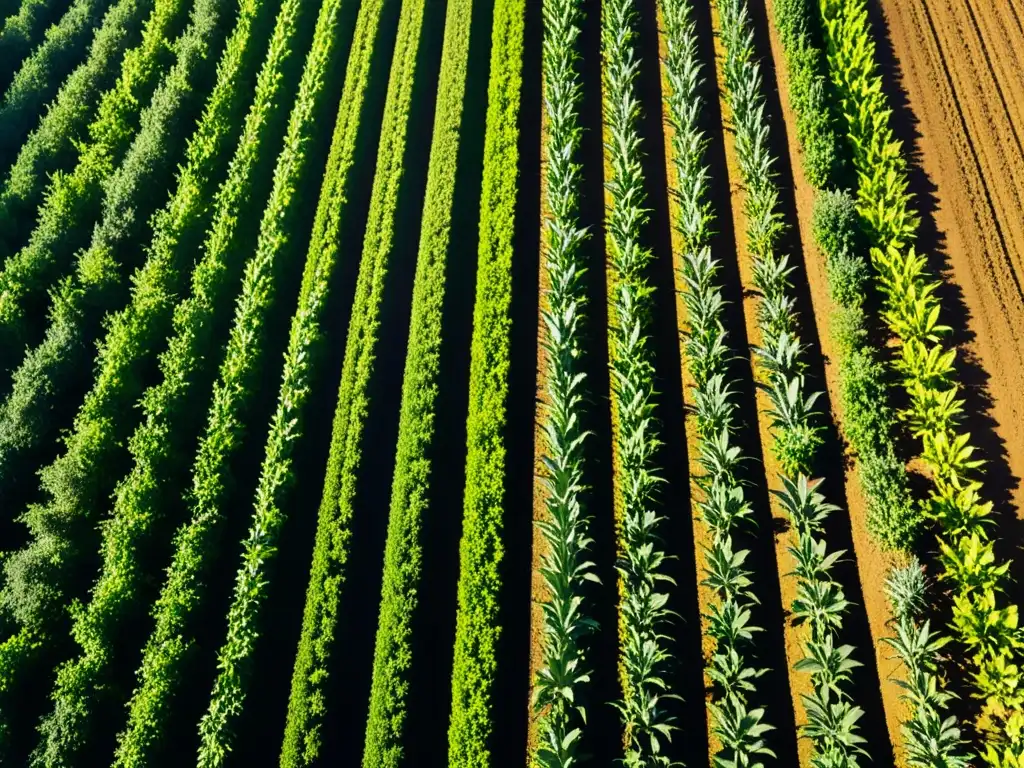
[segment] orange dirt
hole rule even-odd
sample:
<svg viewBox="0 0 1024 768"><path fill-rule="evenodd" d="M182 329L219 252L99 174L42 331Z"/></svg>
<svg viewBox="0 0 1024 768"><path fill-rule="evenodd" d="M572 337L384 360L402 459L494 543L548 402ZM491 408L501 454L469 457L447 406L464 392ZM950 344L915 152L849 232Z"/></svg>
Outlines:
<svg viewBox="0 0 1024 768"><path fill-rule="evenodd" d="M952 286L952 300L944 296L943 312L951 315L963 364L971 432L987 461L986 486L1005 522L1020 519L1024 493L1019 480L1024 471L1024 199L1024 15L1022 0L879 0L892 45L889 57L883 40L882 60L900 82L907 99L908 121L916 121L901 138L910 143L918 162L917 204L925 210L921 246L938 255L946 279ZM1019 543L1018 535L1008 530L1003 534Z"/></svg>

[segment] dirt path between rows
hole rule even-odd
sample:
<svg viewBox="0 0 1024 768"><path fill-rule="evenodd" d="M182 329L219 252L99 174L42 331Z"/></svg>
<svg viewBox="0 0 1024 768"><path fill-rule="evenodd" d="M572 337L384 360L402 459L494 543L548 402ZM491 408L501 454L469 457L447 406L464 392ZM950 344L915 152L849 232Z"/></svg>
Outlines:
<svg viewBox="0 0 1024 768"><path fill-rule="evenodd" d="M1024 176L1024 11L1018 0L878 0L872 6L884 75L896 101L895 124L912 158L912 186L923 215L920 244L947 282L942 304L961 354L960 371L967 398L968 428L987 461L985 476L987 495L997 504L1002 539L1012 543L1005 554L1013 556L1020 577L1021 510L1024 499L1020 478L1024 471Z"/></svg>

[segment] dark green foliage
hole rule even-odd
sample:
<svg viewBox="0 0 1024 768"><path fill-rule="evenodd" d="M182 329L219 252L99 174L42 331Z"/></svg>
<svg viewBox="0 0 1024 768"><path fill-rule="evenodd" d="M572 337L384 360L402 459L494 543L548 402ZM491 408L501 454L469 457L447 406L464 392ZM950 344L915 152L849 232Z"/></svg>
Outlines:
<svg viewBox="0 0 1024 768"><path fill-rule="evenodd" d="M121 167L106 188L102 219L95 231L91 248L83 254L79 274L81 284L65 281L44 342L26 358L25 367L39 376L39 389L45 391L54 386L42 367L61 364L83 353L85 346L83 316L101 306L107 282L117 278L119 265L115 259L116 247L134 231L138 192L155 179L158 188L163 188L159 170L174 160L176 143L175 127L190 98L202 96L201 68L212 49L218 45L223 0L197 0L189 30L176 47L177 62L142 116L140 130ZM9 556L3 565L8 579L0 595L0 603L18 622L41 636L50 635L65 617L65 605L69 598L80 595L83 577L96 551L94 495L104 475L96 465L81 473L73 460L58 461L41 472L46 501L31 507L23 518L32 536L28 545ZM24 672L16 662L11 668L0 670L0 677ZM73 369L62 368L62 375L73 375ZM101 428L93 424L89 432Z"/></svg>
<svg viewBox="0 0 1024 768"><path fill-rule="evenodd" d="M372 394L370 384L376 357L386 277L393 255L398 205L404 166L408 162L407 137L417 128L410 124L410 108L417 75L417 61L427 5L423 0L408 0L402 4L379 137L374 178L354 300L351 311L318 523L310 582L307 591L302 632L296 657L281 765L307 765L316 760L328 714L326 695L331 663L338 658L332 654L347 553L349 526L358 505L361 464L364 440L373 439L365 432Z"/></svg>
<svg viewBox="0 0 1024 768"><path fill-rule="evenodd" d="M46 293L59 275L66 275L75 250L89 244L89 228L101 214L104 206L132 207L134 200L116 197L128 188L121 184L106 196L104 187L115 174L138 131L142 113L174 54L168 43L189 4L184 0L158 0L154 14L148 20L141 45L124 55L119 80L104 96L89 130L90 140L81 145L79 160L72 173L57 173L49 182L45 201L38 211L38 221L26 246L5 260L0 277L0 354L40 342ZM25 433L0 426L0 477L7 468L9 453L25 447L17 439ZM99 253L97 259L82 259L83 279L104 278L104 264L110 260ZM73 302L73 283L64 282L60 292ZM98 236L118 235L116 218L109 217L108 232ZM137 153L141 161L151 150L140 144ZM2 415L7 424L20 417L16 413ZM171 131L172 143L176 146L177 132Z"/></svg>
<svg viewBox="0 0 1024 768"><path fill-rule="evenodd" d="M75 0L60 21L47 30L44 41L24 60L3 96L3 102L0 108L0 168L6 168L27 134L38 122L41 110L57 91L67 75L79 60L90 39L90 34L103 17L105 2L101 0Z"/></svg>
<svg viewBox="0 0 1024 768"><path fill-rule="evenodd" d="M831 334L838 350L839 388L842 431L859 460L857 466L867 502L869 531L885 548L906 550L913 546L921 525L921 515L911 500L906 468L897 455L893 442L896 421L888 402L890 385L884 367L877 359L867 332L864 304L872 269L865 255L865 244L855 200L850 193L843 191L820 191L815 201L812 229L815 240L825 257L830 295L836 306L832 316Z"/></svg>
<svg viewBox="0 0 1024 768"><path fill-rule="evenodd" d="M60 460L64 481L84 485L87 472L104 476L108 484L94 495L102 499L115 479L95 470L115 459L134 420L126 417L142 389L141 369L170 330L175 298L186 284L192 255L190 248L209 221L213 194L239 130L253 72L261 54L253 27L274 10L274 4L251 0L240 8L238 21L219 64L216 85L189 145L174 195L154 219L154 232L145 265L135 274L131 304L108 320L106 337L100 349L96 382L78 413L73 431L65 440L68 450ZM153 521L152 507L133 517L119 504L104 531L101 572L89 602L75 617L72 632L82 651L59 669L52 697L54 709L39 727L44 737L35 761L43 765L74 765L89 736L98 709L109 704L103 683L114 660L119 623L132 615L144 568L135 558L135 545L145 527L139 520ZM276 71L280 56L270 60L272 73ZM295 29L293 14L285 28Z"/></svg>
<svg viewBox="0 0 1024 768"><path fill-rule="evenodd" d="M782 41L788 77L791 104L796 115L797 136L804 153L804 170L808 180L816 187L844 186L846 173L844 149L828 97L827 59L822 45L817 12L814 0L779 0L774 3L775 21Z"/></svg>
<svg viewBox="0 0 1024 768"><path fill-rule="evenodd" d="M452 685L452 704L448 734L448 768L484 768L502 762L492 751L493 715L492 708L499 636L498 596L501 585L500 567L503 555L501 536L505 508L506 432L511 317L513 241L518 179L518 119L521 97L526 0L496 0L493 19L480 212L479 243L470 370L466 470Z"/></svg>
<svg viewBox="0 0 1024 768"><path fill-rule="evenodd" d="M448 253L452 235L451 228L471 36L486 33L478 21L473 31L473 0L452 0L448 4L429 167L425 194L402 393L402 402L390 510L369 711L362 762L364 768L399 768L406 754L408 701L412 665L434 664L431 658L413 657L413 623L422 582L422 521L425 514L446 514L446 510L431 508L431 479L439 468L432 465L438 389L442 386L440 364ZM373 346L363 347L365 359Z"/></svg>
<svg viewBox="0 0 1024 768"><path fill-rule="evenodd" d="M6 90L16 69L42 37L45 30L63 6L62 0L23 0L16 14L0 20L0 94Z"/></svg>
<svg viewBox="0 0 1024 768"><path fill-rule="evenodd" d="M119 71L122 54L139 41L143 20L154 8L154 0L118 0L107 11L94 37L87 58L66 80L39 123L20 146L14 166L0 165L6 176L0 196L0 251L10 253L22 246L36 223L35 210L39 205L50 174L59 169L67 169L77 156L76 144L87 139L87 127L101 94L112 85Z"/></svg>
<svg viewBox="0 0 1024 768"><path fill-rule="evenodd" d="M815 241L829 259L846 252L857 252L866 246L860 231L860 220L855 199L850 193L844 191L824 190L816 195L812 217L812 232Z"/></svg>

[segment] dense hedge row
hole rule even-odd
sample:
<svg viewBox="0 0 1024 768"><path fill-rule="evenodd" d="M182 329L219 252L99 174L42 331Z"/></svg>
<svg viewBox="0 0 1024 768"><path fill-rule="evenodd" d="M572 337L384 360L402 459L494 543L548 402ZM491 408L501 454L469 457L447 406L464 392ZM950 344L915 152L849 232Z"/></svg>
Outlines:
<svg viewBox="0 0 1024 768"><path fill-rule="evenodd" d="M50 497L43 503L30 506L22 519L30 531L30 543L5 558L4 567L6 581L0 593L0 603L4 611L38 638L49 637L66 619L66 603L78 593L95 548L95 509L84 510L80 500L89 498L103 473L98 471L67 479L60 461L42 473L43 487ZM202 93L196 79L206 58L218 43L222 0L198 0L189 29L176 48L178 61L143 116L140 131L123 164L109 186L104 205L104 220L94 233L95 250L86 251L80 272L83 278L107 276L117 268L112 262L116 237L129 231L136 196L159 165L173 160L175 116L195 88ZM80 342L80 312L67 301L68 315L55 314L45 342L30 354L30 364L19 369L26 379L38 371L37 361L69 353L69 347ZM5 658L9 666L0 669L0 677L10 679L24 674L29 659ZM80 295L84 289L76 288L65 299ZM65 282L62 289L70 289L71 283Z"/></svg>
<svg viewBox="0 0 1024 768"><path fill-rule="evenodd" d="M288 244L299 235L295 230L302 216L300 191L317 177L318 169L310 166L309 146L324 116L329 97L326 91L327 73L340 63L343 44L338 18L345 0L327 0L322 4L282 148L277 160L271 193L261 219L255 252L247 263L218 380L214 386L206 427L195 456L189 502L190 518L177 532L172 562L154 610L155 627L145 647L137 686L130 702L128 727L118 739L117 766L146 766L169 747L165 727L195 644L196 616L207 594L207 580L223 527L231 458L240 447L247 427L247 409L266 363L263 356L267 319L288 268ZM258 101L243 132L243 141L227 185L242 185L261 153L266 136L254 141L275 101L274 82L282 73L271 71L261 80L266 101ZM222 207L206 248L221 254L235 234L241 187L220 194ZM222 758L227 734L204 725L202 764L215 763ZM222 291L223 256L206 264L214 291ZM208 294L194 309L196 321L215 309ZM280 55L289 38L279 33L272 47ZM185 346L182 363L194 367L194 353ZM290 5L283 21L287 24L299 10ZM183 342L198 329L181 327ZM225 715L237 714L233 707Z"/></svg>
<svg viewBox="0 0 1024 768"><path fill-rule="evenodd" d="M537 523L546 545L539 570L548 591L542 603L544 640L542 662L535 678L534 707L539 715L536 763L545 768L568 768L580 758L581 741L586 724L586 689L591 677L586 660L586 636L596 628L590 607L584 601L584 588L589 580L598 580L591 562L585 559L592 542L588 534L590 520L585 508L584 451L587 435L582 426L586 395L582 337L585 323L585 277L587 269L579 248L587 234L579 224L580 172L578 157L581 134L579 109L582 95L578 47L583 11L579 0L547 0L544 10L543 77L545 115L545 213L542 227L543 247L541 370L547 400L538 405L538 422L545 443L542 454L546 517Z"/></svg>
<svg viewBox="0 0 1024 768"><path fill-rule="evenodd" d="M36 225L26 246L7 258L0 273L0 352L10 355L27 343L33 345L41 340L46 292L57 277L68 274L75 250L88 244L90 227L99 216L104 197L104 185L116 172L139 129L141 114L157 86L164 78L174 55L170 44L189 4L186 0L157 0L156 12L148 19L141 44L124 56L118 81L104 95L89 130L89 141L83 143L77 164L72 172L55 174L49 182L45 200L38 212ZM4 471L10 444L16 451L22 440L32 437L12 426L0 429L0 474Z"/></svg>
<svg viewBox="0 0 1024 768"><path fill-rule="evenodd" d="M90 119L99 98L114 83L125 50L138 44L143 21L154 8L154 0L119 0L110 6L96 32L87 57L65 81L38 124L20 145L13 165L0 164L0 171L6 176L0 194L0 252L8 254L22 246L36 223L35 212L40 203L51 173L59 169L66 170L77 158L77 145L85 140Z"/></svg>
<svg viewBox="0 0 1024 768"><path fill-rule="evenodd" d="M3 100L0 106L0 168L6 168L28 132L34 127L44 106L53 96L66 76L78 61L89 42L91 33L102 18L105 5L104 0L74 0L59 22L48 29L43 40L21 64L3 93Z"/></svg>
<svg viewBox="0 0 1024 768"><path fill-rule="evenodd" d="M486 768L501 756L492 752L494 682L497 668L497 646L500 635L499 602L503 548L501 537L505 507L506 452L505 441L509 370L514 228L518 184L519 138L518 118L521 99L526 0L496 0L493 17L480 212L479 240L470 370L466 468L452 681L452 703L448 735L450 768Z"/></svg>
<svg viewBox="0 0 1024 768"><path fill-rule="evenodd" d="M426 188L424 198L407 352L402 387L402 399L384 564L371 691L362 762L364 768L397 768L403 764L409 737L406 726L411 667L433 664L430 658L413 657L413 626L426 627L417 614L418 594L423 587L421 530L425 514L446 514L444 509L431 509L431 479L435 472L436 404L441 381L440 357L444 323L445 288L461 137L471 38L485 32L478 18L473 29L473 0L452 0L448 3ZM373 345L362 347L363 357L372 352Z"/></svg>
<svg viewBox="0 0 1024 768"><path fill-rule="evenodd" d="M237 23L218 65L216 82L199 123L188 144L176 187L169 202L153 219L153 235L144 266L134 275L131 301L127 307L107 319L107 333L98 355L96 380L76 418L72 433L65 438L67 450L54 466L44 471L58 473L63 483L85 487L92 476L102 480L88 497L75 499L81 516L96 520L116 479L97 469L113 463L133 422L125 417L143 390L142 368L169 333L175 300L187 283L193 246L209 223L213 196L239 133L250 91L248 87L261 56L261 37L253 29L274 11L274 3L250 0L240 6ZM72 632L81 653L60 668L52 695L53 711L40 725L44 741L37 759L44 765L73 764L89 737L91 724L104 700L104 680L110 674L120 622L129 615L145 569L133 556L139 529L127 526L122 509L104 526L100 576L84 609L75 614ZM281 36L286 39L296 27L295 13L284 16ZM274 73L285 49L278 44L278 55L268 61Z"/></svg>
<svg viewBox="0 0 1024 768"><path fill-rule="evenodd" d="M58 13L62 10L63 4L60 0L22 0L17 13L0 20L0 93L6 91L15 72L24 59L41 40L45 31Z"/></svg>

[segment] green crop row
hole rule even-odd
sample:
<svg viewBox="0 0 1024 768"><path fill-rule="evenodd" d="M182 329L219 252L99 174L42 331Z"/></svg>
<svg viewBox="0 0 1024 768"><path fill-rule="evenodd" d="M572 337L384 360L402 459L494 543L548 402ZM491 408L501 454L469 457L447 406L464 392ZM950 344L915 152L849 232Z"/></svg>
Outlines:
<svg viewBox="0 0 1024 768"><path fill-rule="evenodd" d="M663 571L666 558L657 532L664 515L658 514L656 490L662 479L654 462L660 443L654 410L654 368L650 337L652 288L645 274L653 255L639 240L648 216L644 201L641 140L638 131L641 108L635 82L640 66L637 45L637 10L632 0L612 0L602 5L601 43L603 70L606 162L611 171L607 178L606 236L609 265L609 349L611 372L617 506L620 512L617 569L619 576L620 666L624 699L615 703L625 727L625 765L646 766L671 765L662 745L676 727L666 704L674 697L666 672L672 660L664 630L671 617L666 589L673 582Z"/></svg>
<svg viewBox="0 0 1024 768"><path fill-rule="evenodd" d="M666 110L672 129L671 157L677 176L672 196L676 226L682 240L682 293L685 327L682 340L685 363L693 380L692 393L697 425L697 460L701 472L692 479L703 497L695 504L712 543L704 549L703 584L713 591L716 598L707 611L708 631L716 646L704 669L715 686L715 698L708 702L713 732L721 745L714 762L720 765L749 766L766 757L774 757L763 736L774 727L765 721L765 709L750 704L758 690L755 681L767 671L751 664L757 654L754 639L762 629L752 623L752 609L759 603L755 579L745 564L750 552L737 546L733 538L753 535L753 510L745 494L739 469L748 458L734 440L741 427L736 418L735 391L727 377L736 351L729 341L723 323L726 307L718 274L721 266L709 247L713 218L709 201L710 171L705 159L707 140L699 127L704 100L700 92L704 82L699 56L691 0L661 0L666 49L664 72L670 87L665 96Z"/></svg>
<svg viewBox="0 0 1024 768"><path fill-rule="evenodd" d="M196 453L188 501L191 517L177 532L172 562L155 608L155 627L145 647L137 685L129 706L129 726L119 737L116 766L147 766L161 750L168 748L166 729L173 698L183 682L181 677L195 648L194 634L197 614L207 592L206 582L225 519L230 460L244 440L249 403L265 364L262 353L267 319L288 268L288 247L302 218L302 191L317 177L319 169L311 167L309 147L329 102L327 74L339 65L345 37L339 26L343 0L326 0L321 8L281 151L277 159L272 189L260 223L255 252L246 266L232 326L207 417L207 425ZM250 173L260 153L254 134L269 117L258 110L270 110L275 102L274 82L282 73L272 71L262 78L266 97L250 115L234 170ZM224 219L216 221L207 252L227 247L237 224L240 187L222 197ZM217 760L218 751L212 741L205 741L203 760ZM280 56L288 38L278 34L273 48ZM196 314L213 312L217 304L202 303ZM206 266L212 272L224 269L218 258ZM229 183L246 184L245 178L230 174ZM196 365L195 358L189 357L180 361L190 368ZM181 328L181 335L196 333L196 328ZM211 273L218 294L220 279ZM285 15L286 24L297 8Z"/></svg>
<svg viewBox="0 0 1024 768"><path fill-rule="evenodd" d="M830 295L838 308L833 315L832 336L836 344L839 376L839 407L843 415L842 430L857 458L856 468L867 502L868 531L886 549L911 549L920 529L921 517L910 496L906 469L894 447L895 416L888 405L886 376L867 332L867 319L863 305L869 276L859 250L864 247L855 214L846 193L831 191L817 194L814 219L814 237L824 255ZM802 144L805 175L819 189L846 185L846 165L834 162L827 174L817 167L817 158L845 158L845 148L833 114L834 106L828 99L828 60L820 44L820 19L813 0L781 0L775 6L775 21L785 50L790 98L798 123L798 138ZM819 126L813 130L799 131L799 124Z"/></svg>
<svg viewBox="0 0 1024 768"><path fill-rule="evenodd" d="M293 475L292 456L296 440L301 436L313 365L324 339L321 329L331 279L338 259L340 210L344 201L345 185L337 172L348 165L329 167L318 207L317 224L324 222L308 249L298 307L292 321L277 406L272 417L252 515L252 521L243 546L242 563L236 575L235 587L227 618L227 639L218 652L218 671L209 706L201 721L198 767L207 768L223 765L230 751L233 725L242 711L248 679L252 672L250 657L257 640L259 612L267 582L266 567L276 551L276 538L287 517L282 507ZM345 157L349 126L340 123L349 116L341 112L336 127L332 160L338 161ZM333 7L325 5L325 19L339 12L342 2L336 2Z"/></svg>
<svg viewBox="0 0 1024 768"><path fill-rule="evenodd" d="M406 141L410 131L410 107L416 83L418 58L426 4L421 0L411 0L402 4L378 144L375 174L356 287L351 311L318 522L316 541L292 683L282 762L287 765L307 765L317 759L327 708L325 689L337 623L347 546L338 547L338 542L347 542L358 496L359 473L370 401L370 382L377 350L377 334L388 268L393 254L398 205L404 167L407 162Z"/></svg>
<svg viewBox="0 0 1024 768"><path fill-rule="evenodd" d="M769 147L769 127L765 117L764 82L754 58L753 27L745 0L721 0L719 6L725 55L724 71L725 95L735 129L737 159L745 191L743 202L747 247L752 258L753 280L759 294L757 318L763 345L754 349L763 388L772 407L765 413L771 425L772 449L781 469L781 490L772 490L776 500L789 519L794 535L788 551L795 563L797 587L791 610L796 623L809 625L809 636L802 641L804 657L795 663L794 670L811 674L812 693L800 695L808 718L802 733L814 746L813 764L822 768L856 768L867 754L857 724L865 712L853 702L850 690L854 670L862 665L854 659L855 647L837 644L843 632L844 616L850 604L831 572L844 551L828 552L823 526L828 516L838 509L819 492L822 482L807 478L822 442L817 403L821 393L806 393L803 356L805 346L800 342L790 275L797 269L778 251L785 224L779 209L779 189L772 170L775 160Z"/></svg>
<svg viewBox="0 0 1024 768"><path fill-rule="evenodd" d="M61 10L63 4L57 0L23 0L17 13L0 20L0 78L0 93L4 92L10 83L15 71L30 52L38 43L54 18Z"/></svg>
<svg viewBox="0 0 1024 768"><path fill-rule="evenodd" d="M85 138L91 115L101 95L112 85L119 70L123 53L138 42L144 18L153 10L155 0L118 0L107 11L94 37L87 57L66 80L38 124L20 145L15 162L9 169L5 163L0 166L6 177L0 195L0 255L6 256L23 245L36 221L35 215L51 173L71 165L77 157L77 147Z"/></svg>
<svg viewBox="0 0 1024 768"><path fill-rule="evenodd" d="M493 14L480 212L478 256L470 368L466 471L459 563L448 759L450 768L487 768L498 756L492 753L493 716L492 705L497 664L497 644L500 636L499 605L503 551L501 536L505 503L507 398L509 373L514 225L518 185L519 137L518 117L521 100L526 0L496 0Z"/></svg>
<svg viewBox="0 0 1024 768"><path fill-rule="evenodd" d="M544 641L542 664L535 677L534 707L540 715L535 762L543 768L567 768L580 760L580 742L586 722L584 690L590 680L584 637L597 627L584 602L584 588L588 580L597 581L593 563L584 559L591 544L583 478L585 437L581 420L586 392L581 339L585 317L585 265L578 249L587 234L579 224L580 165L577 161L581 135L580 118L581 84L577 64L582 8L578 0L548 0L544 5L543 77L546 124L546 212L543 225L543 267L548 282L542 298L543 345L542 372L547 398L540 407L539 424L545 439L543 456L546 517L537 524L546 544L539 571L548 591L543 603Z"/></svg>
<svg viewBox="0 0 1024 768"><path fill-rule="evenodd" d="M171 40L188 5L187 0L157 0L156 12L147 22L141 44L125 55L118 80L104 95L89 130L90 140L83 144L76 167L71 173L57 173L49 182L45 201L38 211L38 221L26 246L5 260L0 276L0 350L9 354L26 343L39 340L30 325L39 325L46 292L56 277L66 272L75 250L87 244L90 226L98 215L103 196L103 185L116 171L138 130L143 108L166 73L169 60L173 55ZM8 455L33 436L11 425L0 429L0 471L6 470Z"/></svg>
<svg viewBox="0 0 1024 768"><path fill-rule="evenodd" d="M864 303L870 277L865 259L858 254L865 249L855 201L849 192L823 189L826 185L843 185L846 181L839 172L828 176L817 174L812 166L815 156L838 156L845 151L838 130L800 135L806 177L817 187L812 227L815 241L824 257L830 296L834 305L831 331L836 347L841 427L857 459L856 470L867 501L867 529L880 545L889 549L912 549L918 537L922 517L910 498L907 471L894 446L896 418L888 402L887 372L878 359L879 352L868 336ZM961 733L953 716L947 714L950 695L945 692L945 680L936 673L940 649L948 642L931 629L930 622L918 623L924 605L925 583L920 567L915 564L891 570L886 586L894 614L891 626L894 634L881 640L895 650L907 672L902 684L910 715L900 726L909 763L922 768L938 765L960 768L967 764L960 751ZM818 96L829 86L827 57L821 43L821 21L814 0L785 0L776 4L775 22L781 34L789 76L790 99L799 123L831 124L832 103ZM805 96L810 83L815 98Z"/></svg>
<svg viewBox="0 0 1024 768"><path fill-rule="evenodd" d="M413 658L413 624L422 582L422 519L432 511L443 514L445 510L430 510L437 395L442 384L439 364L444 326L445 283L452 232L452 219L469 62L470 38L482 33L479 22L473 31L473 0L453 0L448 3L431 147L413 292L409 337L402 387L402 401L391 499L369 709L362 763L365 768L396 768L403 763L407 741L408 692L412 665L431 664L430 658Z"/></svg>
<svg viewBox="0 0 1024 768"><path fill-rule="evenodd" d="M974 447L960 425L963 412L954 365L956 350L942 340L952 330L940 322L941 306L925 259L912 246L919 218L910 204L909 180L900 142L895 139L889 120L891 112L875 59L875 48L864 0L820 0L832 81L841 102L853 165L858 173L858 212L869 242L874 281L884 300L882 319L901 344L892 366L909 399L909 406L898 415L922 444L921 457L934 482L925 513L938 523L942 577L954 585L953 631L969 652L977 696L984 701L986 740L985 763L1000 768L1018 767L1024 760L1024 691L1019 664L1024 643L1024 631L1018 625L1018 605L1007 597L1009 563L998 563L987 527L991 522L993 503L985 501Z"/></svg>
<svg viewBox="0 0 1024 768"><path fill-rule="evenodd" d="M8 614L38 637L47 637L66 618L66 606L89 563L87 555L96 548L88 546L95 520L80 516L78 497L89 496L90 486L102 472L81 476L67 483L59 463L43 472L43 486L52 497L44 503L31 506L22 518L30 533L30 542L5 560L4 571L7 579L0 594L0 603ZM221 0L198 0L189 30L177 46L178 60L167 79L154 96L152 105L143 116L141 129L123 164L107 189L104 220L96 230L97 258L111 258L116 235L130 231L132 203L140 187L146 184L153 169L173 160L174 140L169 137L175 113L194 88L201 92L195 81L201 65L218 41ZM69 355L79 333L80 311L63 316L57 311L45 342L28 356L32 364L20 368L18 377L22 382L35 374L37 361ZM16 660L0 673L5 679L26 674L25 665ZM116 264L104 265L98 270L101 275L116 269ZM12 400L18 395L18 380Z"/></svg>
<svg viewBox="0 0 1024 768"><path fill-rule="evenodd" d="M76 64L89 42L90 34L102 18L105 3L101 0L74 0L61 19L46 31L44 39L22 62L3 94L3 102L0 108L0 168L6 168L26 135L35 125L44 106L53 96L69 72Z"/></svg>
<svg viewBox="0 0 1024 768"><path fill-rule="evenodd" d="M76 517L94 520L100 517L99 508L114 480L97 470L114 458L133 422L124 417L144 389L139 366L152 357L158 344L169 334L175 299L186 283L190 266L190 246L209 222L210 201L239 130L250 91L247 86L260 59L260 36L253 33L263 16L273 13L275 4L249 0L240 9L236 25L218 65L216 83L200 121L188 145L176 188L168 204L154 217L153 236L146 262L134 278L131 304L107 320L107 334L99 352L96 381L80 409L72 432L65 440L67 452L48 472L57 472L64 486L93 487L93 494L73 499ZM39 760L46 765L71 764L87 740L113 656L120 618L127 614L145 569L135 562L133 545L139 536L115 510L115 517L104 529L101 574L84 609L74 615L72 633L82 652L59 669L53 694L53 711L40 725L45 745L39 751ZM295 9L279 18L275 55L268 60L270 74L279 71L279 62L289 49L286 44L296 26Z"/></svg>

